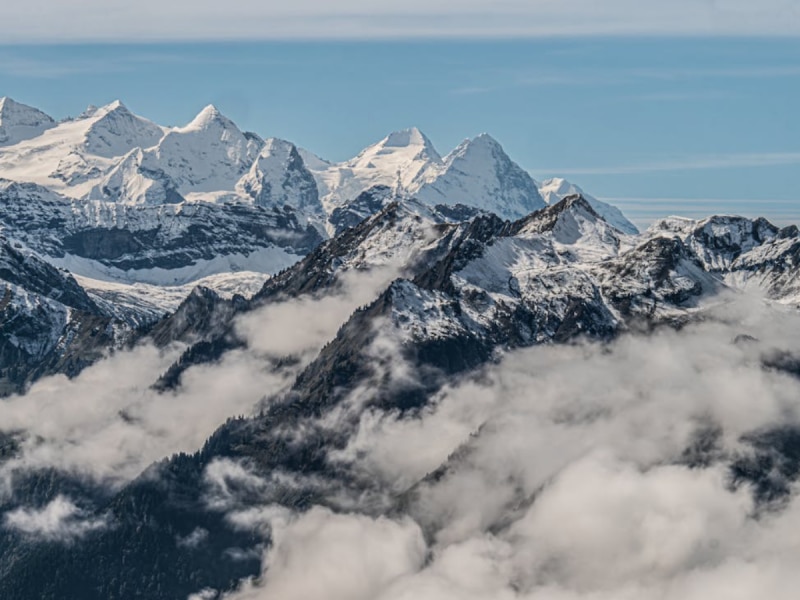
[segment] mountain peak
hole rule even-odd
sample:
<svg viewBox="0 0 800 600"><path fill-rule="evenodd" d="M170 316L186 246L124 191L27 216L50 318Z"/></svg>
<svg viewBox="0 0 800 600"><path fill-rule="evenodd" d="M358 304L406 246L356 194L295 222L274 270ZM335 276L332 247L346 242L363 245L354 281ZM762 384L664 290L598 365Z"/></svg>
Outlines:
<svg viewBox="0 0 800 600"><path fill-rule="evenodd" d="M572 189L580 189L563 178L555 177L542 180L539 185L539 189L543 193L552 189L552 193L558 195L570 195L569 192Z"/></svg>
<svg viewBox="0 0 800 600"><path fill-rule="evenodd" d="M264 145L260 154L262 156L268 156L280 152L296 152L297 150L296 146L291 142L275 137L264 140Z"/></svg>
<svg viewBox="0 0 800 600"><path fill-rule="evenodd" d="M20 107L29 109L31 108L17 102L13 99L7 96L2 96L4 97L0 97L0 114L14 110Z"/></svg>
<svg viewBox="0 0 800 600"><path fill-rule="evenodd" d="M493 137L489 133L483 132L478 135L470 141L470 145L479 145L494 146L501 147L501 144Z"/></svg>
<svg viewBox="0 0 800 600"><path fill-rule="evenodd" d="M96 118L101 118L109 114L115 113L128 114L132 114L122 102L118 99L99 107L93 104L88 105L86 109L77 117L78 120L82 120Z"/></svg>
<svg viewBox="0 0 800 600"><path fill-rule="evenodd" d="M451 154L450 157L464 156L470 154L487 154L492 155L498 158L508 158L502 146L497 140L487 133L482 133L473 138L464 140Z"/></svg>
<svg viewBox="0 0 800 600"><path fill-rule="evenodd" d="M394 155L423 160L432 163L437 163L441 162L441 157L431 141L423 132L415 127L394 131L377 143L365 149L355 160L366 158L370 160L383 155L387 156Z"/></svg>
<svg viewBox="0 0 800 600"><path fill-rule="evenodd" d="M572 244L598 227L604 228L607 224L600 214L596 212L589 201L581 194L574 194L563 199L558 202L515 222L512 227L515 233L534 234L552 233L559 242ZM607 227L608 231L613 228Z"/></svg>
<svg viewBox="0 0 800 600"><path fill-rule="evenodd" d="M459 203L480 210L494 213L506 219L519 219L545 206L534 181L529 174L511 160L497 141L486 133L473 138L465 140L444 159L436 178L428 181L416 192L417 198L431 205Z"/></svg>
<svg viewBox="0 0 800 600"><path fill-rule="evenodd" d="M200 112L198 116L203 115L207 115L213 117L217 117L221 115L221 113L217 107L212 103L207 104Z"/></svg>
<svg viewBox="0 0 800 600"><path fill-rule="evenodd" d="M271 138L266 140L249 171L237 184L237 191L251 197L257 205L280 208L288 206L307 213L317 213L322 211L317 185L312 174L306 167L295 145L290 142L276 138Z"/></svg>
<svg viewBox="0 0 800 600"><path fill-rule="evenodd" d="M94 111L90 116L91 122L85 134L85 142L84 147L91 153L108 158L122 156L137 147L146 148L155 145L163 136L163 130L156 124L132 113L121 101L117 100Z"/></svg>
<svg viewBox="0 0 800 600"><path fill-rule="evenodd" d="M55 122L50 116L39 110L30 106L17 102L11 98L5 96L0 99L0 145L7 145L12 144L35 137L51 127L55 126Z"/></svg>
<svg viewBox="0 0 800 600"><path fill-rule="evenodd" d="M214 124L220 124L224 126L232 125L232 122L220 112L216 106L212 104L207 104L197 115L184 129L193 129L200 130L207 129Z"/></svg>
<svg viewBox="0 0 800 600"><path fill-rule="evenodd" d="M578 186L565 179L556 177L544 180L537 184L540 194L548 205L553 206L562 200L572 196L581 195L603 219L623 233L634 235L639 233L638 228L630 221L624 215L617 207L601 201L585 192Z"/></svg>
<svg viewBox="0 0 800 600"><path fill-rule="evenodd" d="M557 215L568 212L580 211L586 214L593 220L598 220L602 218L587 199L584 194L578 193L567 196L558 202L544 209L541 214Z"/></svg>
<svg viewBox="0 0 800 600"><path fill-rule="evenodd" d="M101 112L107 113L119 110L129 112L126 106L122 102L121 100L117 99L104 106L100 107L97 111L98 113Z"/></svg>
<svg viewBox="0 0 800 600"><path fill-rule="evenodd" d="M148 168L163 170L176 184L182 193L195 192L232 192L240 178L246 174L261 150L264 143L256 134L244 134L234 122L222 114L212 103L201 110L188 125L168 130L155 149L144 158Z"/></svg>
<svg viewBox="0 0 800 600"><path fill-rule="evenodd" d="M380 144L384 147L398 147L421 146L433 148L433 145L429 138L416 127L412 127L390 133Z"/></svg>
<svg viewBox="0 0 800 600"><path fill-rule="evenodd" d="M18 102L8 96L0 97L0 125L3 125L5 120L14 120L14 125L23 125L22 121L29 121L32 119L36 121L45 121L54 123L53 119L41 111L33 107Z"/></svg>

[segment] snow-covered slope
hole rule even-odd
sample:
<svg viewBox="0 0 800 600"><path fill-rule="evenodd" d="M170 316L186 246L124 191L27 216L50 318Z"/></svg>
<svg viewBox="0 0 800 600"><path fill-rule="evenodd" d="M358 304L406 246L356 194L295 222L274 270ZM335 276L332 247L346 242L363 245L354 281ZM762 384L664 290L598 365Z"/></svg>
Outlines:
<svg viewBox="0 0 800 600"><path fill-rule="evenodd" d="M443 159L423 132L415 128L394 132L344 163L330 163L283 140L271 139L265 142L255 134L243 132L213 105L206 106L187 126L173 128L163 127L134 114L119 100L100 108L90 107L81 116L56 123L38 110L4 99L0 105L0 130L6 138L0 145L0 174L6 179L23 183L35 183L61 195L80 201L152 206L180 205L187 201L261 206L269 210L292 211L298 221L312 224L324 235L331 235L380 209L385 203L365 202L363 193L376 189L388 189L392 198L416 198L432 207L440 206L442 216L449 206L459 206L451 216L469 217L472 211L493 212L506 219L516 219L545 206L533 179L507 156L498 142L485 134L464 142ZM595 208L618 226L626 221L611 208L590 198Z"/></svg>
<svg viewBox="0 0 800 600"><path fill-rule="evenodd" d="M688 316L700 308L704 297L722 287L715 275L705 271L689 248L678 240L632 240L605 222L581 196L573 196L510 225L482 216L457 234L461 239L431 271L410 282L397 282L389 292L391 321L407 344L446 347L451 356L440 361L449 368L466 368L489 358L497 347L523 346L584 336L605 339L625 329L630 321L643 318L655 323ZM474 356L459 356L460 349L471 348Z"/></svg>
<svg viewBox="0 0 800 600"><path fill-rule="evenodd" d="M173 181L162 171L143 168L143 163L145 155L141 148L136 148L121 159L90 191L88 195L88 200L101 200L133 204L147 204L152 205L180 203L185 199L177 190L177 184Z"/></svg>
<svg viewBox="0 0 800 600"><path fill-rule="evenodd" d="M24 244L44 260L78 275L103 315L133 323L147 322L173 309L181 296L197 283L234 289L281 271L303 258L327 238L359 227L394 206L391 227L376 229L348 254L336 255L336 269L406 264L427 245L479 214L495 213L505 220L519 219L546 206L533 179L508 157L498 142L485 134L464 142L443 158L424 134L415 128L393 133L346 161L334 165L288 142L245 133L213 106L206 106L187 126L167 129L134 114L119 101L58 123L36 110L4 99L0 108L0 129L7 137L0 150L0 225L8 238ZM574 200L563 213L545 212L523 222L511 243L504 237L493 252L527 253L533 245L540 249L533 263L552 257L565 264L596 260L600 256L615 256L633 243L620 237L616 229L631 233L628 222L614 208L587 197L588 207ZM547 197L554 199L578 191L573 185L551 183ZM252 277L235 275L241 272L257 273Z"/></svg>
<svg viewBox="0 0 800 600"><path fill-rule="evenodd" d="M287 206L307 214L322 214L323 210L320 200L316 182L312 174L306 167L295 145L289 142L273 138L266 141L261 151L248 172L237 184L236 189L244 195L251 197L257 205L269 207L282 207Z"/></svg>
<svg viewBox="0 0 800 600"><path fill-rule="evenodd" d="M581 195L589 202L596 212L602 216L606 221L624 233L634 235L639 233L638 228L626 218L617 207L601 201L586 193L578 186L562 178L551 178L537 184L540 193L547 205L552 205L569 196Z"/></svg>
<svg viewBox="0 0 800 600"><path fill-rule="evenodd" d="M133 114L121 102L117 101L98 109L92 108L77 118L60 122L56 126L48 128L40 135L0 149L0 171L5 178L23 182L34 182L74 198L85 197L104 175L116 166L120 158L135 148L152 146L163 136L164 130L151 122Z"/></svg>
<svg viewBox="0 0 800 600"><path fill-rule="evenodd" d="M367 189L378 186L388 187L398 192L414 193L423 182L433 177L441 163L441 158L428 138L417 128L413 128L392 133L377 143L366 148L355 157L342 163L336 164L328 163L304 151L303 155L308 167L316 178L322 202L328 213L350 202Z"/></svg>
<svg viewBox="0 0 800 600"><path fill-rule="evenodd" d="M434 207L398 196L390 187L373 187L362 194L359 207L375 206L376 213L319 244L299 262L270 278L253 298L224 297L207 288L195 288L173 314L151 327L149 341L160 347L183 342L187 349L167 370L160 362L120 393L132 400L114 407L102 428L77 423L68 443L86 463L96 464L97 437L118 447L120 432L136 431L135 443L123 445L125 472L110 489L91 468L50 459L41 470L26 469L27 431L1 429L0 450L23 471L4 504L5 513L31 515L33 508L69 492L85 521L108 523L66 543L44 542L3 528L0 588L4 598L75 597L74 590L91 589L92 598L125 597L129 589L156 599L221 596L275 566L271 526L288 515L363 513L358 528L335 528L331 547L338 548L339 531L362 540L363 524L387 525L386 514L413 514L418 566L427 563L424 536L461 543L463 530L475 531L479 541L509 529L509 523L539 503L565 452L584 457L583 425L600 428L600 448L643 422L641 406L653 382L636 379L614 407L594 403L593 389L617 397L620 388L587 361L596 340L604 370L616 359L614 337L643 328L657 343L678 347L678 353L654 352L657 375L663 380L663 356L696 372L710 352L733 352L735 369L752 364L756 378L773 377L781 399L798 368L790 353L770 362L763 345L742 350L725 328L721 343L701 344L696 356L680 357L683 339L661 329L672 325L686 332L714 316L705 310L742 277L775 299L797 280L800 251L797 228L777 229L765 221L720 216L702 221L672 219L637 237L614 228L582 195L571 196L513 222L483 211L459 222L445 222ZM756 443L737 433L730 454L716 445L726 431L689 397L686 425L670 440L636 439L649 468L685 469L693 478L712 459L715 480L726 495L737 476L742 514L775 509L777 500L789 496L798 477L797 426L786 427L783 404L767 407L781 423ZM574 407L557 395L520 430L520 439L531 438L530 423L570 435L551 455L559 459L523 488L518 483L543 446L508 445L505 436L490 453L504 462L521 447L528 452L501 474L507 493L491 512L470 513L454 527L445 524L455 497L472 507L475 493L499 485L493 470L479 480L462 479L456 467L472 471L482 465L474 453L488 432L499 432L544 398L538 382L553 370L544 353L529 354L504 376L494 371L515 349L548 345L557 357L581 364L551 381L560 390L568 376L583 381ZM58 352L34 356L51 372L75 373L83 367L65 348L94 358L99 339L110 347L119 342L118 323L105 316L75 318L76 311L50 298L46 284L36 296L28 289L0 294L0 312L12 307L12 326L42 324L25 342L47 340ZM133 302L140 311L172 289L107 285L81 279L98 311ZM394 470L364 469L376 435L393 437L383 454L392 458L412 446L434 456L398 481ZM107 222L163 221L166 229L180 226L153 207L108 203L95 210ZM61 287L72 287L64 273L40 264L27 252L3 262L32 282L51 272ZM164 459L137 477L142 440L170 440ZM0 327L4 374L18 364L19 330ZM450 417L429 429L444 409L464 416L452 441L440 448L432 436L449 436ZM50 210L60 202L80 206L49 192L15 184ZM189 429L220 426L205 442L168 427L179 421ZM38 318L17 320L17 310L47 304ZM607 425L616 410L634 411L622 428ZM440 496L420 494L445 480L455 485ZM207 423L204 418L213 399L225 404ZM763 427L746 411L740 421L757 432ZM91 373L79 385L106 392ZM143 404L152 404L154 417L140 425ZM522 389L524 403L507 405L506 397ZM712 367L711 387L700 386L705 395L722 379ZM669 446L668 460L651 453L659 445ZM244 394L243 404L229 404L230 391ZM633 335L620 344L639 354ZM38 240L42 248L58 247L60 240ZM310 335L314 340L288 344L284 340ZM156 544L162 560L154 566L152 558ZM674 394L654 414L662 417ZM82 427L94 435L85 446ZM444 507L430 519L430 506ZM17 221L15 230L33 232ZM259 374L250 386L245 375ZM511 583L500 592L516 593ZM173 411L184 400L189 408Z"/></svg>
<svg viewBox="0 0 800 600"><path fill-rule="evenodd" d="M518 219L545 206L534 181L529 174L510 159L497 141L487 134L483 134L471 140L466 140L445 158L435 177L423 183L415 190L408 190L421 200L432 205L439 204L461 204L495 214L508 219Z"/></svg>
<svg viewBox="0 0 800 600"><path fill-rule="evenodd" d="M180 285L162 285L143 283L123 283L75 275L77 282L100 309L106 314L131 325L150 324L176 311L181 304L191 293L198 286L212 290L224 299L230 299L237 295L248 298L256 294L263 286L269 276L263 273L248 271L240 271L211 275Z"/></svg>
<svg viewBox="0 0 800 600"><path fill-rule="evenodd" d="M83 118L88 124L82 143L82 147L87 153L107 158L121 157L134 148L146 148L158 143L164 134L164 129L148 120L133 114L122 102L116 101L104 107L84 113Z"/></svg>
<svg viewBox="0 0 800 600"><path fill-rule="evenodd" d="M800 235L796 226L779 229L763 218L753 219L737 216L719 215L700 220L672 217L657 221L642 236L653 238L678 238L690 248L707 271L717 274L734 288L753 290L769 298L786 304L800 305Z"/></svg>
<svg viewBox="0 0 800 600"><path fill-rule="evenodd" d="M241 132L232 121L220 113L216 107L209 105L204 108L187 126L168 131L158 145L146 152L142 166L149 170L163 172L175 182L182 193L233 191L237 182L250 168L263 146L263 142L258 136Z"/></svg>
<svg viewBox="0 0 800 600"><path fill-rule="evenodd" d="M345 206L367 190L378 186L390 188L395 195L415 197L430 205L444 204L449 205L460 204L481 210L493 212L505 218L516 219L545 206L531 177L508 157L498 142L485 134L464 142L443 159L426 136L416 128L393 133L364 150L356 157L343 163L331 164L321 160L307 152L303 154L311 171L317 180L323 204L328 213Z"/></svg>
<svg viewBox="0 0 800 600"><path fill-rule="evenodd" d="M10 240L0 234L0 396L20 391L32 380L52 372L75 374L118 345L132 333L123 322L116 321L99 306L70 273L55 267L42 257L19 242Z"/></svg>
<svg viewBox="0 0 800 600"><path fill-rule="evenodd" d="M183 202L178 204L144 205L69 199L40 186L0 180L0 222L6 235L21 241L57 265L83 276L126 283L181 285L209 275L244 270L271 274L291 265L319 244L323 240L315 227L298 220L295 212L234 203Z"/></svg>
<svg viewBox="0 0 800 600"><path fill-rule="evenodd" d="M55 126L55 122L50 116L35 108L19 103L8 97L1 97L0 102L0 146L12 145L24 140L36 137L51 127Z"/></svg>

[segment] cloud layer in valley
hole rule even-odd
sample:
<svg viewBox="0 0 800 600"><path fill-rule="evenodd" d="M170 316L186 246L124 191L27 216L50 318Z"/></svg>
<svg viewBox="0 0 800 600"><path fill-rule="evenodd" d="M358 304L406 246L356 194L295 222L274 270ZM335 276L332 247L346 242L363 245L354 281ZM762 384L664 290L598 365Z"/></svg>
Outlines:
<svg viewBox="0 0 800 600"><path fill-rule="evenodd" d="M402 502L388 516L322 509L295 515L266 506L259 515L272 526L274 544L265 553L265 570L259 581L246 583L232 598L307 597L318 583L344 597L385 600L424 599L577 600L741 598L792 598L798 582L800 548L793 533L800 517L800 507L793 483L772 472L773 484L789 486L783 502L763 504L750 484L733 478L731 465L757 452L746 438L779 427L797 427L800 416L800 382L795 375L767 366L782 352L799 353L800 318L792 311L778 311L743 297L718 309L713 319L681 329L626 336L609 345L586 344L540 347L511 353L474 380L443 390L433 404L414 416L376 410L366 411L347 449L331 454L331 461L362 471ZM330 531L341 531L342 544L329 544ZM321 573L317 582L299 573ZM360 543L346 542L355 531ZM347 565L339 570L319 565Z"/></svg>
<svg viewBox="0 0 800 600"><path fill-rule="evenodd" d="M181 348L162 352L150 345L117 354L94 365L72 380L62 376L48 377L34 384L25 395L12 397L0 403L0 431L15 436L21 451L0 465L0 492L13 488L14 473L34 468L53 467L119 486L140 474L148 465L178 452L194 452L229 417L252 414L262 400L286 390L299 370L310 361L355 309L374 298L397 273L393 267L343 274L340 288L327 296L303 298L268 305L239 318L236 331L250 343L247 349L228 352L219 363L190 368L183 374L180 387L173 391L159 392L150 387L180 355ZM276 371L273 359L292 355L300 360Z"/></svg>
<svg viewBox="0 0 800 600"><path fill-rule="evenodd" d="M70 543L79 539L89 533L107 527L106 518L91 517L68 498L59 495L44 507L38 510L34 509L19 508L4 514L4 526L23 535L38 541Z"/></svg>

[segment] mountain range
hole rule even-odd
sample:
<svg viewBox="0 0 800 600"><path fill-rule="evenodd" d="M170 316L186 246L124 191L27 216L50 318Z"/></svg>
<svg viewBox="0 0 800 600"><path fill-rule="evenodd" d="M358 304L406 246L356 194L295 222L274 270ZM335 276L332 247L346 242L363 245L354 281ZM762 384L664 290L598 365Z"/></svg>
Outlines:
<svg viewBox="0 0 800 600"><path fill-rule="evenodd" d="M4 236L22 252L65 271L64 277L76 278L93 301L96 314L114 323L114 339L128 339L128 329L150 325L174 310L196 285L205 285L229 297L237 293L252 294L271 275L295 263L323 241L375 213L396 198L415 199L432 209L432 219L444 222L461 220L484 211L515 219L546 206L536 182L507 156L500 145L487 134L465 141L443 159L426 136L416 129L395 132L341 164L327 162L289 142L242 131L213 106L207 106L185 127L163 127L135 114L119 101L99 108L91 106L78 117L57 121L38 110L5 97L0 102L0 214ZM40 364L54 349L60 357L70 345L63 343L81 317L52 318L46 331L37 317L36 336L22 344L16 335L3 338L11 345L9 356L30 355L23 363ZM586 195L593 207L626 233L635 233L637 229L612 207ZM567 183L546 189L551 203L576 191ZM24 289L13 297L21 298L31 291L33 305L44 303L52 313L53 298L40 300L36 290ZM30 381L27 369L13 371L14 386ZM81 307L61 303L57 312L63 315ZM14 295L20 282L7 279L9 294Z"/></svg>
<svg viewBox="0 0 800 600"><path fill-rule="evenodd" d="M7 397L0 406L0 596L7 598L219 598L306 598L315 588L278 577L315 556L315 536L333 526L334 552L321 556L309 580L334 581L329 565L356 526L355 547L379 539L374 554L398 559L369 569L362 588L315 589L333 598L412 598L416 587L392 587L432 569L445 578L448 553L470 552L465 564L495 564L486 580L503 582L464 598L518 597L546 586L573 585L571 555L541 550L536 512L570 467L591 456L587 444L601 443L633 461L626 491L639 473L669 468L691 479L726 473L724 488L753 520L787 500L800 472L800 431L783 403L768 411L766 397L790 398L800 385L800 354L791 334L731 316L745 301L749 318L766 310L774 322L789 323L800 304L800 234L795 226L779 228L765 220L718 214L701 220L666 217L641 233L616 209L561 178L537 182L484 133L442 157L419 129L395 132L342 164L326 161L291 143L243 131L211 105L184 127L165 128L133 114L120 101L59 123L37 110L4 98L0 103L0 391ZM661 385L671 389L671 410L644 408ZM712 383L738 399L731 408L702 396ZM751 372L745 399L739 398L733 372ZM526 555L541 571L527 573L509 557ZM606 455L607 479L620 477L620 468ZM572 543L594 535L591 523ZM710 545L708 565L721 563ZM470 582L459 559L459 582ZM722 370L722 358L739 370Z"/></svg>

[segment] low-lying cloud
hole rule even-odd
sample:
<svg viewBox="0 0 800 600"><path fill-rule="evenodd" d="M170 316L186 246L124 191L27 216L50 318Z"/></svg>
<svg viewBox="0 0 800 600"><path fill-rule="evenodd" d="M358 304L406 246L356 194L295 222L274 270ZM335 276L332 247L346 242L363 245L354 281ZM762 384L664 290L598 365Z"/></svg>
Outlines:
<svg viewBox="0 0 800 600"><path fill-rule="evenodd" d="M247 349L228 352L219 363L195 366L183 373L179 389L161 392L150 387L180 355L182 348L161 351L150 344L116 354L92 366L72 380L60 375L38 381L26 394L0 401L0 431L14 435L20 448L14 457L0 464L0 480L7 493L13 488L14 474L31 469L53 467L117 486L131 480L154 462L178 452L195 452L228 417L253 414L264 399L286 391L299 371L329 341L352 312L375 297L398 272L393 268L344 273L336 290L320 297L295 299L266 306L240 318L236 331L250 343ZM274 359L290 355L300 359L279 369L274 368Z"/></svg>
<svg viewBox="0 0 800 600"><path fill-rule="evenodd" d="M251 350L275 357L300 356L308 357L309 353L316 353L324 343L333 339L339 329L356 309L369 303L399 275L400 269L394 264L367 270L349 270L340 275L337 289L320 297L304 296L274 305L269 305L239 318L236 331L246 339Z"/></svg>
<svg viewBox="0 0 800 600"><path fill-rule="evenodd" d="M20 448L16 456L3 464L0 470L9 484L13 481L13 473L22 470L51 467L77 474L83 474L114 485L123 484L139 474L151 463L177 452L192 452L198 449L212 432L229 417L250 413L261 398L288 385L289 377L285 373L271 371L251 353L239 351L228 354L219 364L188 370L184 375L180 389L160 393L150 387L177 357L177 352L163 353L149 345L132 351L120 353L90 368L73 380L60 376L48 378L35 384L27 394L11 398L0 404L0 422L3 430L15 432Z"/></svg>
<svg viewBox="0 0 800 600"><path fill-rule="evenodd" d="M395 580L415 572L424 564L426 547L420 528L408 518L400 521L357 515L336 514L326 509L315 508L305 514L287 522L275 522L272 531L274 543L265 560L268 575L261 586L255 587L250 583L245 584L244 588L230 597L240 600L267 598L280 598L284 600L305 600L309 598L324 598L328 600L371 600Z"/></svg>
<svg viewBox="0 0 800 600"><path fill-rule="evenodd" d="M59 495L43 508L39 509L18 508L5 514L3 521L5 527L38 541L70 543L92 532L105 528L108 524L105 518L93 517L73 503L69 498Z"/></svg>
<svg viewBox="0 0 800 600"><path fill-rule="evenodd" d="M512 352L474 379L445 389L416 416L368 409L345 450L330 454L332 461L374 479L398 500L391 516L332 514L326 508L291 516L272 507L260 515L274 525L273 544L265 555L265 569L259 581L246 583L232 598L348 597L381 600L669 600L710 598L793 598L800 578L800 549L793 534L800 518L800 504L793 484L784 503L761 505L749 484L733 480L730 464L755 452L742 436L774 427L800 425L800 380L794 375L766 366L764 359L780 351L800 354L800 315L743 298L716 311L714 317L679 330L663 329L649 335L627 335L612 343L540 347ZM357 535L358 544L349 544L348 532L334 536L342 543L330 543L328 520ZM316 589L305 573L320 574L325 587Z"/></svg>

